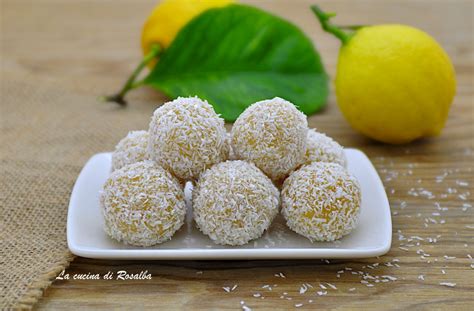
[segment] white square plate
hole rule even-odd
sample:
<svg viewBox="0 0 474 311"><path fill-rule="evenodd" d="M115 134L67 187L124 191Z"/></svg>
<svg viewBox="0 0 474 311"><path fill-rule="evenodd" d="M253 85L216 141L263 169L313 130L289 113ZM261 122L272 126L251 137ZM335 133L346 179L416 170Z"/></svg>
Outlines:
<svg viewBox="0 0 474 311"><path fill-rule="evenodd" d="M349 171L357 177L362 189L362 203L359 225L352 233L336 242L312 243L307 239L289 230L281 216L277 217L269 229L262 237L243 246L237 247L220 246L215 244L198 230L192 219L192 211L189 199L191 191L189 182L186 191L188 213L186 222L170 241L156 246L145 248L122 244L108 237L103 229L103 221L98 198L102 185L108 177L111 165L111 153L96 154L87 163L81 172L74 187L70 200L67 223L67 238L69 248L75 255L92 258L115 259L255 259L362 258L382 255L390 250L392 231L390 208L383 185L375 169L365 154L355 149L346 149Z"/></svg>

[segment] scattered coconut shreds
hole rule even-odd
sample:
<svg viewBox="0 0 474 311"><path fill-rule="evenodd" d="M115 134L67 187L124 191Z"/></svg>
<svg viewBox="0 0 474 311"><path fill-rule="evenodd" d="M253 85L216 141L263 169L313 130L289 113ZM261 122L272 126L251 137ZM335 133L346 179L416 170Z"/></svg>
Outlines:
<svg viewBox="0 0 474 311"><path fill-rule="evenodd" d="M469 183L465 181L460 180L456 180L456 184L460 186L465 187L469 186Z"/></svg>
<svg viewBox="0 0 474 311"><path fill-rule="evenodd" d="M326 283L328 286L334 290L337 290L337 287L334 285L330 283Z"/></svg>
<svg viewBox="0 0 474 311"><path fill-rule="evenodd" d="M322 288L320 289L326 290L327 288L327 287L320 283L319 286Z"/></svg>
<svg viewBox="0 0 474 311"><path fill-rule="evenodd" d="M231 287L222 287L225 292L229 293L235 290L238 286L236 283L235 285L234 285Z"/></svg>
<svg viewBox="0 0 474 311"><path fill-rule="evenodd" d="M455 259L457 258L453 256L449 256L445 255L443 256L446 260L450 260Z"/></svg>
<svg viewBox="0 0 474 311"><path fill-rule="evenodd" d="M198 275L203 274L203 271L197 271L196 274Z"/></svg>
<svg viewBox="0 0 474 311"><path fill-rule="evenodd" d="M440 282L439 284L443 286L451 287L455 287L456 285L456 283L448 282Z"/></svg>
<svg viewBox="0 0 474 311"><path fill-rule="evenodd" d="M317 291L317 293L320 297L321 296L327 295L327 291Z"/></svg>
<svg viewBox="0 0 474 311"><path fill-rule="evenodd" d="M356 288L349 288L350 293L351 292L356 290Z"/></svg>
<svg viewBox="0 0 474 311"><path fill-rule="evenodd" d="M397 279L396 277L388 275L382 275L381 277L392 281L396 281Z"/></svg>
<svg viewBox="0 0 474 311"><path fill-rule="evenodd" d="M242 308L243 311L251 311L253 310L249 307L245 305L243 305Z"/></svg>
<svg viewBox="0 0 474 311"><path fill-rule="evenodd" d="M260 293L256 293L252 295L254 296L252 297L259 298L262 296Z"/></svg>
<svg viewBox="0 0 474 311"><path fill-rule="evenodd" d="M303 306L303 303L299 303L294 305L297 309L298 308Z"/></svg>
<svg viewBox="0 0 474 311"><path fill-rule="evenodd" d="M420 275L419 274L418 279L424 281L425 280L424 275Z"/></svg>

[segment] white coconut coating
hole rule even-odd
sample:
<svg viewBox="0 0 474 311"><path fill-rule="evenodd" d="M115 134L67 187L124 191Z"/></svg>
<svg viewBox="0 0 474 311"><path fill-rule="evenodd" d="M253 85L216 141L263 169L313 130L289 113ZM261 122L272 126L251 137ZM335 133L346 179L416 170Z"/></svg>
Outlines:
<svg viewBox="0 0 474 311"><path fill-rule="evenodd" d="M239 117L234 124L231 132L232 140L232 147L236 157L253 163L272 179L276 181L286 177L295 168L302 163L306 149L306 138L308 129L306 116L302 113L291 103L283 99L277 97L272 99L258 102L248 107Z"/></svg>
<svg viewBox="0 0 474 311"><path fill-rule="evenodd" d="M253 164L243 161L228 161L216 165L202 174L193 192L193 206L194 218L200 230L211 238L215 243L225 245L242 245L261 236L269 226L278 212L279 204L279 192L270 179Z"/></svg>
<svg viewBox="0 0 474 311"><path fill-rule="evenodd" d="M119 169L126 165L130 164L135 163L149 159L148 153L147 149L149 136L147 131L130 131L116 146L114 151L112 155L112 171Z"/></svg>
<svg viewBox="0 0 474 311"><path fill-rule="evenodd" d="M343 147L338 143L331 138L322 133L318 132L313 129L309 129L307 136L307 146L305 155L304 160L304 164L309 164L313 162L327 162L336 163L342 166L347 167L347 162Z"/></svg>
<svg viewBox="0 0 474 311"><path fill-rule="evenodd" d="M305 166L294 172L285 180L281 194L282 206L282 213L287 222L289 228L313 241L334 241L351 232L357 225L361 202L361 191L358 181L343 167L338 164L322 162L313 162L312 164Z"/></svg>
<svg viewBox="0 0 474 311"><path fill-rule="evenodd" d="M133 245L142 246L149 246L169 240L184 223L186 210L183 190L177 179L161 167L149 160L128 165L112 173L105 183L100 194L100 202L105 222L105 232L114 239Z"/></svg>
<svg viewBox="0 0 474 311"><path fill-rule="evenodd" d="M227 160L229 149L226 145L226 132L223 119L219 117L208 103L196 97L182 98L180 97L156 109L152 117L149 128L149 149L150 157L160 165L182 180L194 180L205 170L215 164Z"/></svg>

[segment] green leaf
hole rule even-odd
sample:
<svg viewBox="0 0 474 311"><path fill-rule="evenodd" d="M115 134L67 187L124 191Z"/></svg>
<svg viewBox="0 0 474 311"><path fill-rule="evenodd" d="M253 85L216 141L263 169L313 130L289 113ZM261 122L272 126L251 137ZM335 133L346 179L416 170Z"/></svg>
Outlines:
<svg viewBox="0 0 474 311"><path fill-rule="evenodd" d="M208 10L189 22L179 33L168 49L160 56L160 60L143 82L156 88L172 98L180 96L197 96L207 100L226 121L234 121L248 106L257 101L278 96L293 102L300 110L307 114L313 113L324 107L328 94L328 80L319 56L312 43L298 27L284 20L254 7L242 5L232 5L222 8Z"/></svg>

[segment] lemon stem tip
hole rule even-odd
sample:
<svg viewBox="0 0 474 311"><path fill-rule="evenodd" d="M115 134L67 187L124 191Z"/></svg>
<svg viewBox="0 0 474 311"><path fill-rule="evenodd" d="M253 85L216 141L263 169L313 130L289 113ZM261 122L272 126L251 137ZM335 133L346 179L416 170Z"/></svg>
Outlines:
<svg viewBox="0 0 474 311"><path fill-rule="evenodd" d="M336 13L330 12L324 12L320 7L316 5L311 5L311 9L315 15L318 19L324 31L332 34L335 36L344 44L348 42L351 36L352 35L342 30L342 27L337 26L330 23L330 19L336 16Z"/></svg>

